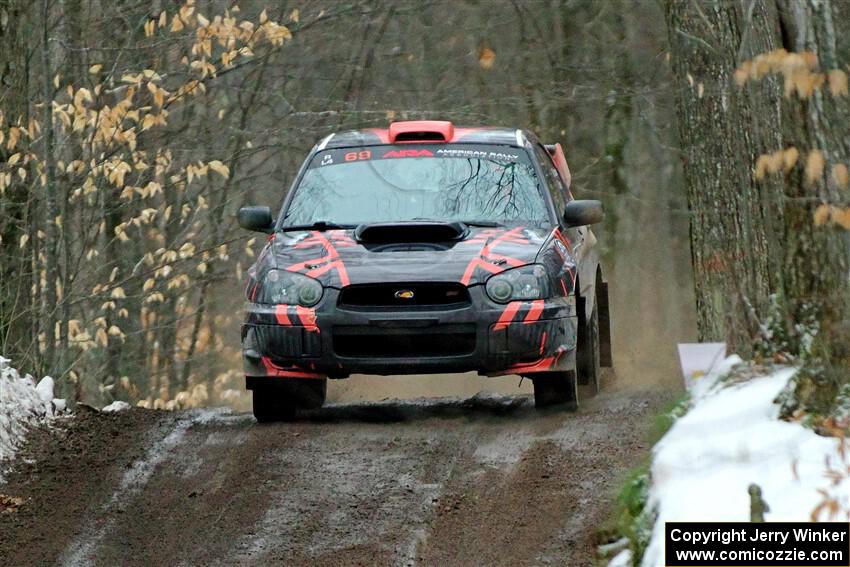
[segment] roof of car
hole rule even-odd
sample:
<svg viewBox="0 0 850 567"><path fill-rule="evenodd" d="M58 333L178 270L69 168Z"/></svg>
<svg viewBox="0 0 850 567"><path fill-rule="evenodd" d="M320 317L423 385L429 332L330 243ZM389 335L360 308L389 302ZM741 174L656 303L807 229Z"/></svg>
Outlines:
<svg viewBox="0 0 850 567"><path fill-rule="evenodd" d="M375 145L405 143L464 143L493 144L524 147L529 137L533 135L525 130L501 127L455 127L451 122L441 121L408 121L404 122L394 122L386 129L377 128L345 131L332 134L319 141L318 150Z"/></svg>

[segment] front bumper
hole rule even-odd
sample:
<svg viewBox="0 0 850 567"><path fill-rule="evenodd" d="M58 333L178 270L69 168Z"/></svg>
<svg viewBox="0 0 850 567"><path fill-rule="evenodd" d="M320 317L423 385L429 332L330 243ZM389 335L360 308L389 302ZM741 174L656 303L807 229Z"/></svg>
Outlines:
<svg viewBox="0 0 850 567"><path fill-rule="evenodd" d="M242 328L243 367L251 385L251 378L272 377L310 378L343 378L352 373L380 374L384 375L475 371L485 375L522 374L575 368L576 310L573 296L534 301L516 301L506 305L494 303L486 295L482 286L473 286L469 288L470 301L469 305L413 308L344 308L338 305L339 290L327 289L321 301L315 308L248 304L246 322Z"/></svg>

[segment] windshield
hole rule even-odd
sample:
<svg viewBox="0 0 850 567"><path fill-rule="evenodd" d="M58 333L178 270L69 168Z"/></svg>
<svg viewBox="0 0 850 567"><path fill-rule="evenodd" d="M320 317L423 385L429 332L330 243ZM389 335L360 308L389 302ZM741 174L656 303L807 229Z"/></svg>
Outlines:
<svg viewBox="0 0 850 567"><path fill-rule="evenodd" d="M286 212L284 226L297 226L323 222L345 225L356 225L364 223L422 220L542 224L549 224L549 216L534 169L525 151L508 146L443 144L433 145L378 146L323 151L313 157Z"/></svg>

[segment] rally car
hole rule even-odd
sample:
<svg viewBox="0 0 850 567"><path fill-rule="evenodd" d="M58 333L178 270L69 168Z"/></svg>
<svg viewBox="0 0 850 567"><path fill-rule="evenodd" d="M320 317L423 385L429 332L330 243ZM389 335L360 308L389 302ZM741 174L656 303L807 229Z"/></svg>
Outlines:
<svg viewBox="0 0 850 567"><path fill-rule="evenodd" d="M333 133L319 142L308 155L275 218L268 207L242 207L237 220L243 228L270 234L267 243L248 272L246 317L241 334L246 387L253 392L254 414L259 422L290 418L298 408L317 408L324 403L327 378L345 378L354 373L391 375L474 371L489 376L516 374L532 379L536 406L578 407L578 382L598 390L601 366L611 366L608 297L596 239L588 227L604 218L599 200L574 200L570 190L570 172L560 144L544 145L531 132L519 129L456 126L446 121L393 122L388 128Z"/></svg>

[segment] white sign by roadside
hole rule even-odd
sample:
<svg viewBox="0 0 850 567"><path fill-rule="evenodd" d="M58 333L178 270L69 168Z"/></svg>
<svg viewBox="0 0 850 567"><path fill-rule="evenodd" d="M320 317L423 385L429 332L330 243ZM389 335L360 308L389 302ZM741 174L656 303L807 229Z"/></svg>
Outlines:
<svg viewBox="0 0 850 567"><path fill-rule="evenodd" d="M701 377L709 374L716 365L726 358L726 343L680 343L678 347L679 358L686 389L690 392L695 382Z"/></svg>

